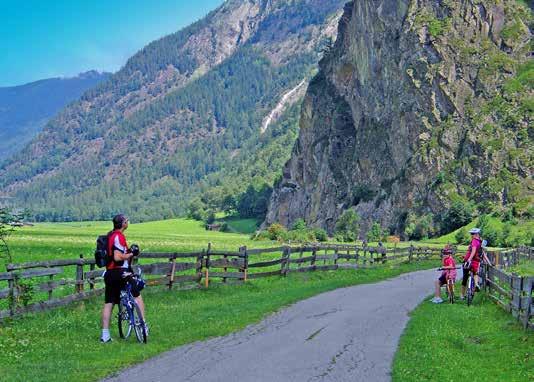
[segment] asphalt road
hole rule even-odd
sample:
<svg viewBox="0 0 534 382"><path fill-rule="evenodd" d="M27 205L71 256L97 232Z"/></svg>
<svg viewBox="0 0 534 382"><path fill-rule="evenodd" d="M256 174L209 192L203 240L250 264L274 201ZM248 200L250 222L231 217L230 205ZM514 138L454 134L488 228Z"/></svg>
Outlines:
<svg viewBox="0 0 534 382"><path fill-rule="evenodd" d="M409 319L408 313L432 292L432 284L437 272L431 270L405 274L390 280L377 283L344 288L321 294L295 304L269 316L261 322L236 333L179 347L136 366L127 369L105 381L126 381L130 382L169 381L325 381L389 381L392 362L400 337Z"/></svg>

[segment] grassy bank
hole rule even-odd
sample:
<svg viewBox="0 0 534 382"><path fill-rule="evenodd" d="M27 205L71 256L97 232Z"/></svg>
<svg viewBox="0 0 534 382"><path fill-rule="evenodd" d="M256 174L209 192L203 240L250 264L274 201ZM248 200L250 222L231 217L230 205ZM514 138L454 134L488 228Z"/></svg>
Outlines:
<svg viewBox="0 0 534 382"><path fill-rule="evenodd" d="M411 319L403 335L394 361L393 374L393 381L515 381L534 381L534 334L523 330L512 316L500 309L483 294L478 294L472 307L467 307L463 302L452 305L447 303L436 305L425 300L411 315Z"/></svg>
<svg viewBox="0 0 534 382"><path fill-rule="evenodd" d="M115 340L110 346L99 344L101 298L45 313L26 317L0 327L0 348L3 355L0 361L0 380L5 381L56 381L63 380L94 381L127 365L140 362L176 346L236 331L287 305L322 292L346 286L378 281L418 269L436 267L435 261L372 269L344 270L306 274L291 274L287 277L253 280L241 285L214 285L206 290L172 291L153 289L146 291L147 313L151 328L150 342L145 346L132 341L119 341L116 328L111 328ZM102 352L104 345L106 350L106 356Z"/></svg>

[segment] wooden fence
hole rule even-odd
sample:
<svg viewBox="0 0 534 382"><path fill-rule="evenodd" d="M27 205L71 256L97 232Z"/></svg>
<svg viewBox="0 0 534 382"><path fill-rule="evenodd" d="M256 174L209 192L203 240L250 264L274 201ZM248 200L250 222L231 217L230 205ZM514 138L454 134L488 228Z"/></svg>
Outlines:
<svg viewBox="0 0 534 382"><path fill-rule="evenodd" d="M256 249L239 248L236 252L214 250L209 243L206 249L192 253L141 253L135 268L141 269L148 286L162 286L181 289L201 287L208 288L212 282L245 282L250 279L287 275L294 272L334 271L340 269L355 269L375 267L388 263L403 263L438 258L441 252L439 248L413 246L401 248L372 247L352 245L330 245L314 244ZM103 269L97 269L93 258L88 259L81 255L76 260L55 260L7 265L6 272L0 274L0 320L29 313L43 311L102 294L104 290ZM522 261L534 261L534 249L522 247L513 250L487 253L496 267L486 267L486 289L490 297L520 320L526 328L534 328L533 284L534 276L519 276L506 271Z"/></svg>
<svg viewBox="0 0 534 382"><path fill-rule="evenodd" d="M169 289L180 288L209 287L210 283L220 281L224 283L230 280L244 282L250 279L277 276L285 276L291 272L302 272L365 268L381 265L387 262L404 262L417 261L439 256L439 249L412 246L404 248L366 247L351 245L324 245L314 244L296 247L291 246L257 249L240 248L235 252L214 250L209 243L207 249L194 253L142 253L134 267L141 270L148 286L165 286ZM94 259L80 255L78 259L68 259L12 264L6 265L6 272L0 274L0 320L34 312L44 311L103 294L104 289L103 276L104 270L96 268Z"/></svg>
<svg viewBox="0 0 534 382"><path fill-rule="evenodd" d="M504 309L509 312L522 323L525 329L534 329L534 303L533 299L534 289L534 275L526 276L521 276L510 271L511 267L518 265L523 261L534 261L534 248L524 247L520 247L515 249L498 252L489 252L488 257L494 266L485 265L485 282L484 287L491 299Z"/></svg>

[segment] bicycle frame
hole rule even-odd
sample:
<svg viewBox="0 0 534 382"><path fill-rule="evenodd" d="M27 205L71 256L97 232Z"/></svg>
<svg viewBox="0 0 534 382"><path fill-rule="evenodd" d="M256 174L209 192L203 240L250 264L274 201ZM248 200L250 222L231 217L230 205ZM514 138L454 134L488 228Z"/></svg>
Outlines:
<svg viewBox="0 0 534 382"><path fill-rule="evenodd" d="M123 290L121 290L120 302L118 316L119 326L119 330L122 338L126 339L130 336L132 329L133 329L139 342L146 342L147 337L145 323L139 307L132 294L132 287L128 279L127 282ZM123 321L128 322L128 329L124 333L121 322Z"/></svg>

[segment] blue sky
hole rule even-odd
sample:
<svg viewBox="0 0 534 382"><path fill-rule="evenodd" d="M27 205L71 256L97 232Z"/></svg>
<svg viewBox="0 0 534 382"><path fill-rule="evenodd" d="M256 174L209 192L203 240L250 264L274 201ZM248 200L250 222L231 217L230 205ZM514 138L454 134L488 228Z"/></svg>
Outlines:
<svg viewBox="0 0 534 382"><path fill-rule="evenodd" d="M127 58L151 41L180 29L202 17L222 3L222 0L49 0L0 0L0 86L13 86L45 78L61 76L72 76L91 69L110 71L116 71L126 62Z"/></svg>

